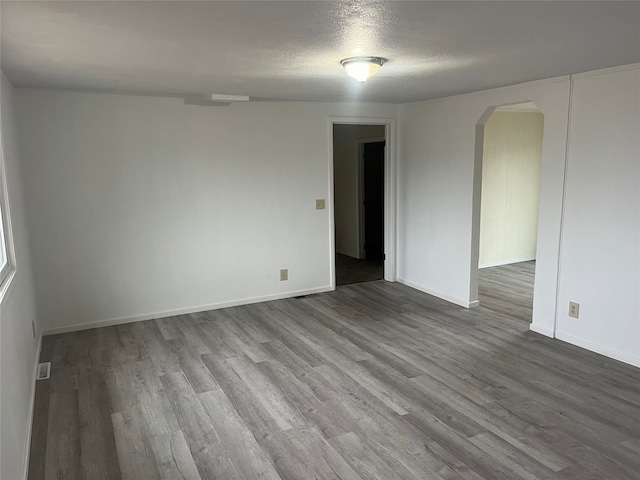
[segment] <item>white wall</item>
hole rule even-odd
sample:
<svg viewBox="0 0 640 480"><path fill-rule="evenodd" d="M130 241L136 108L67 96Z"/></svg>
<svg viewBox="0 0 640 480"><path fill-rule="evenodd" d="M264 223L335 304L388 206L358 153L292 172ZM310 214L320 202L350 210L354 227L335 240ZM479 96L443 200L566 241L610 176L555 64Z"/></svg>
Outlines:
<svg viewBox="0 0 640 480"><path fill-rule="evenodd" d="M315 199L329 198L328 116L371 117L396 117L396 105L349 105L310 103L250 103L219 107L186 106L181 99L20 89L17 94L19 127L33 246L37 296L45 327L48 331L136 318L143 318L328 289L330 285L330 201L326 210L315 210ZM279 269L289 268L289 281L279 282Z"/></svg>
<svg viewBox="0 0 640 480"><path fill-rule="evenodd" d="M0 109L2 140L9 197L9 207L11 218L16 257L16 274L0 306L0 478L9 480L22 478L26 467L26 456L29 439L28 437L34 388L35 372L39 342L39 333L33 338L31 322L35 320L37 324L28 241L22 192L21 173L14 121L15 106L14 101L15 91L6 78L2 74Z"/></svg>
<svg viewBox="0 0 640 480"><path fill-rule="evenodd" d="M315 211L314 199L329 198L328 116L396 117L398 107L387 105L358 106L311 103L254 103L210 108L184 105L179 99L94 94L17 89L16 96L21 153L41 317L50 330L215 306L329 288L329 210ZM470 305L477 298L472 273L475 268L473 247L478 231L480 184L475 125L496 106L533 101L545 115L533 330L554 335L570 80L562 78L399 107L400 157L398 188L398 268L401 281L460 304ZM576 78L570 159L560 292L559 336L609 352L623 352L627 360L634 356L634 339L640 340L632 320L638 318L637 211L628 210L638 206L637 165L632 162L634 143L625 136L634 125L633 99L596 117L601 106L593 98L621 95L633 98L633 73L606 74ZM33 352L27 319L16 323L2 322L2 359ZM611 125L600 134L617 141L600 142L609 148L591 151L587 133L604 123ZM568 299L581 302L581 322L573 325L563 319ZM609 281L594 295L597 283L577 266L589 263ZM596 246L613 241L614 261L600 265ZM620 334L602 335L606 322L619 312L624 321ZM278 282L278 269L290 268L290 281ZM605 219L613 205L622 216ZM587 174L597 166L602 182ZM8 161L17 169L17 149ZM8 316L10 302L2 310L3 319ZM608 161L617 168L603 170ZM585 240L592 234L600 243Z"/></svg>
<svg viewBox="0 0 640 480"><path fill-rule="evenodd" d="M561 268L558 302L557 337L627 362L640 365L640 67L629 69L615 69L574 76L567 167L566 195L562 237ZM568 301L580 302L580 319L575 319L568 316Z"/></svg>
<svg viewBox="0 0 640 480"><path fill-rule="evenodd" d="M433 101L401 105L399 111L399 144L401 149L399 167L398 260L398 278L402 282L462 305L473 305L477 300L477 276L482 141L476 146L476 123L486 121L492 107L533 101L544 115L544 136L540 198L533 328L552 336L555 314L558 257L569 95L569 78L563 78L549 80Z"/></svg>
<svg viewBox="0 0 640 480"><path fill-rule="evenodd" d="M536 259L536 253L541 157L542 152L544 116L537 112L525 112L495 111L485 124L482 169L482 186L479 267L487 267Z"/></svg>
<svg viewBox="0 0 640 480"><path fill-rule="evenodd" d="M356 258L360 258L359 251L359 230L358 226L359 218L358 189L358 140L384 138L385 134L385 125L355 125L339 124L334 126L334 179L336 248L336 252Z"/></svg>
<svg viewBox="0 0 640 480"><path fill-rule="evenodd" d="M474 242L476 197L479 188L477 160L483 147L482 142L475 143L476 134L484 131L475 122L485 123L494 106L532 100L544 114L541 181L536 276L532 330L562 339L635 365L640 365L640 149L638 137L640 129L640 77L638 64L574 76L569 119L570 78L563 78L428 102L400 106L399 223L399 276L401 281L460 304L473 303ZM568 301L581 303L579 321L568 317Z"/></svg>

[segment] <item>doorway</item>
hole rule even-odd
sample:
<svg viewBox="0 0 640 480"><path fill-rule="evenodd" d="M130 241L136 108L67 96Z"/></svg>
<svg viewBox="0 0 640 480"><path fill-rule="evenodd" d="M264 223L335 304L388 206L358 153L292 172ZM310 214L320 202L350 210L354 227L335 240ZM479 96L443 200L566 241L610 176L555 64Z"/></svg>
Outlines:
<svg viewBox="0 0 640 480"><path fill-rule="evenodd" d="M380 262L381 269L384 258L384 158L385 140L362 141L360 150L362 154L359 164L361 191L359 202L361 210L361 241L361 257L373 262Z"/></svg>
<svg viewBox="0 0 640 480"><path fill-rule="evenodd" d="M532 102L495 108L483 125L482 157L481 202L479 216L480 226L478 252L478 298L482 306L504 315L530 323L532 317L538 230L538 209L540 194L541 164L544 116Z"/></svg>
<svg viewBox="0 0 640 480"><path fill-rule="evenodd" d="M343 124L335 123L333 128L334 215L335 223L335 280L337 286L380 280L384 279L385 241L385 156L386 144L385 137L386 127L382 124Z"/></svg>

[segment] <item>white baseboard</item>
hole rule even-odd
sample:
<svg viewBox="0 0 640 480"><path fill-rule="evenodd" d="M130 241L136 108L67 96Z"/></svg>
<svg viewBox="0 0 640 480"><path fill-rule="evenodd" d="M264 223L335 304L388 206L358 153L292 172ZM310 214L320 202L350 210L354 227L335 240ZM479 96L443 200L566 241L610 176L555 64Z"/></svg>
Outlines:
<svg viewBox="0 0 640 480"><path fill-rule="evenodd" d="M602 355L636 367L640 367L640 358L621 353L608 347L603 346L575 336L561 332L556 331L556 338L563 341Z"/></svg>
<svg viewBox="0 0 640 480"><path fill-rule="evenodd" d="M26 444L24 448L25 454L23 461L23 472L22 479L27 480L28 476L30 452L35 402L36 384L36 380L42 345L42 340L43 336L41 332L38 337L38 345L36 349L32 374L31 379L32 385L29 403L29 412L26 437Z"/></svg>
<svg viewBox="0 0 640 480"><path fill-rule="evenodd" d="M313 289L303 290L263 296L199 306L132 316L64 326L51 328L43 330L42 335L51 335L117 325L173 316L244 305L288 298L326 292L334 290L331 286L326 286Z"/></svg>
<svg viewBox="0 0 640 480"><path fill-rule="evenodd" d="M476 307L480 304L477 300L472 302L454 297L421 285L405 279L398 277L397 280L398 282L420 291L439 298L451 303L467 308L472 308Z"/></svg>
<svg viewBox="0 0 640 480"><path fill-rule="evenodd" d="M545 336L549 337L554 338L554 333L553 329L546 327L540 326L533 323L531 324L530 325L530 330Z"/></svg>
<svg viewBox="0 0 640 480"><path fill-rule="evenodd" d="M511 259L498 262L489 264L481 265L477 268L481 269L494 267L499 266L512 264L519 263L536 260L536 258L534 257L524 257L526 258Z"/></svg>

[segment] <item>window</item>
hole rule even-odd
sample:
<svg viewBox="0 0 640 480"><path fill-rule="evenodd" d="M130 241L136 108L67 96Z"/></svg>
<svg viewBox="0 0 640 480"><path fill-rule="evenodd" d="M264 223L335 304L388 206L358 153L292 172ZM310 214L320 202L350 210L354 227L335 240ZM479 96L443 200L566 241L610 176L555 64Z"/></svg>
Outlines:
<svg viewBox="0 0 640 480"><path fill-rule="evenodd" d="M10 217L9 218L8 197L5 170L3 140L0 132L0 300L3 298L15 273L15 257L13 247Z"/></svg>

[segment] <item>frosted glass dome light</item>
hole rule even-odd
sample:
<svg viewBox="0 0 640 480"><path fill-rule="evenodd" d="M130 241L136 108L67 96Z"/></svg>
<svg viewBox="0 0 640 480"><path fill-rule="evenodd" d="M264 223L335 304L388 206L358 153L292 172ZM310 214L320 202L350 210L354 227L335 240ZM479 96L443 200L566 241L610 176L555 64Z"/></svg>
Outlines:
<svg viewBox="0 0 640 480"><path fill-rule="evenodd" d="M344 59L339 63L344 67L347 74L363 84L368 78L372 77L387 60L387 59L380 57L353 57Z"/></svg>

